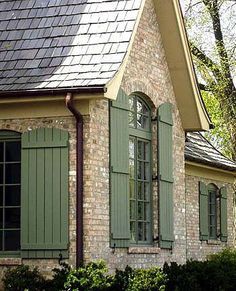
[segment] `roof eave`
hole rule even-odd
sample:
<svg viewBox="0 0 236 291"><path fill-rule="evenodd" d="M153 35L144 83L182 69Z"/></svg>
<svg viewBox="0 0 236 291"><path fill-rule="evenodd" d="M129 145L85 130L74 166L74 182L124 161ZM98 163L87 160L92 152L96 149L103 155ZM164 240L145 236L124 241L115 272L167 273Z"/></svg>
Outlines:
<svg viewBox="0 0 236 291"><path fill-rule="evenodd" d="M221 164L216 162L217 163L212 162L208 162L201 159L195 158L185 154L185 161L188 162L192 162L196 163L200 165L205 165L213 168L216 169L216 168L222 170L228 171L235 175L236 177L236 168L228 166L228 165Z"/></svg>
<svg viewBox="0 0 236 291"><path fill-rule="evenodd" d="M211 122L204 106L198 86L188 42L182 14L179 2L178 0L154 0L158 19L159 27L170 73L182 121L183 127L186 131L190 131L209 130Z"/></svg>
<svg viewBox="0 0 236 291"><path fill-rule="evenodd" d="M106 89L105 85L101 85L103 86L98 86L70 87L60 88L32 89L27 90L9 91L0 91L0 98L7 97L11 97L16 98L14 97L29 96L35 96L52 95L65 94L69 92L78 94L81 93L85 94L96 93L105 93L107 89Z"/></svg>

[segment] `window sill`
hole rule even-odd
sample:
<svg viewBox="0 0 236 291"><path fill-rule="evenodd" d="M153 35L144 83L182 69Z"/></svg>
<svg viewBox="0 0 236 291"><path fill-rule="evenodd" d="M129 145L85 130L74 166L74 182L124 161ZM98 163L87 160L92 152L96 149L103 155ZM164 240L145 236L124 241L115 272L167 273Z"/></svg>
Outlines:
<svg viewBox="0 0 236 291"><path fill-rule="evenodd" d="M128 250L128 254L159 254L160 252L160 248L158 247L148 247L144 246L146 247L129 247Z"/></svg>
<svg viewBox="0 0 236 291"><path fill-rule="evenodd" d="M219 240L213 240L215 239L211 240L208 240L207 243L209 245L220 245L223 243Z"/></svg>
<svg viewBox="0 0 236 291"><path fill-rule="evenodd" d="M0 266L17 266L22 264L22 259L20 258L0 258Z"/></svg>

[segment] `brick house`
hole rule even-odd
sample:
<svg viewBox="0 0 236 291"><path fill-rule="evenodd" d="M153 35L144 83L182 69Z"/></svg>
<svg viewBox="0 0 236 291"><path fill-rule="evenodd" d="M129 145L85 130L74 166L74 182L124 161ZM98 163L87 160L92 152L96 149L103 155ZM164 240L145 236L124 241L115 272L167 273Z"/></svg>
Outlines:
<svg viewBox="0 0 236 291"><path fill-rule="evenodd" d="M233 245L234 234L233 217L233 184L236 174L236 165L218 152L197 131L209 131L210 121L200 96L193 67L179 4L177 0L128 0L124 1L90 0L85 1L63 0L25 0L11 1L5 0L0 2L0 210L0 257L1 272L5 267L23 263L37 265L47 273L63 259L75 266L83 262L103 258L111 269L120 268L130 265L134 267L147 267L171 261L184 262L189 258L204 258L207 254Z"/></svg>

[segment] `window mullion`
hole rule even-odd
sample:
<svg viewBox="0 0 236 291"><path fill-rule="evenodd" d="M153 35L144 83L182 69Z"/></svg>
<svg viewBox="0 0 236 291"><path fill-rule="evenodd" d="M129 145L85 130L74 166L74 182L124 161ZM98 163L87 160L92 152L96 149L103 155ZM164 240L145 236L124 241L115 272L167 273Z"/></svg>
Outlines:
<svg viewBox="0 0 236 291"><path fill-rule="evenodd" d="M5 184L6 178L5 180L6 176L5 177L6 170L5 172L6 164L6 142L4 142L3 159L3 202L2 200L3 204L2 210L3 208L2 215L3 215L2 220L2 249L4 252L5 248Z"/></svg>

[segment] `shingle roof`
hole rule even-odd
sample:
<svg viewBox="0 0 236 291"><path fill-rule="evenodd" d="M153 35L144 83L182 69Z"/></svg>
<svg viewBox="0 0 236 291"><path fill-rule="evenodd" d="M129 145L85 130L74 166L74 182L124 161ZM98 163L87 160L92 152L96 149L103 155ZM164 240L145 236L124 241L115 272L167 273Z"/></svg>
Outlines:
<svg viewBox="0 0 236 291"><path fill-rule="evenodd" d="M124 59L142 0L16 0L0 0L0 91L36 90L86 86L105 85L115 74Z"/></svg>
<svg viewBox="0 0 236 291"><path fill-rule="evenodd" d="M221 154L214 146L210 144L206 138L199 132L195 132L193 133L188 133L185 145L185 159L191 161L196 162L215 167L225 169L225 170L236 171L236 163L235 163Z"/></svg>

